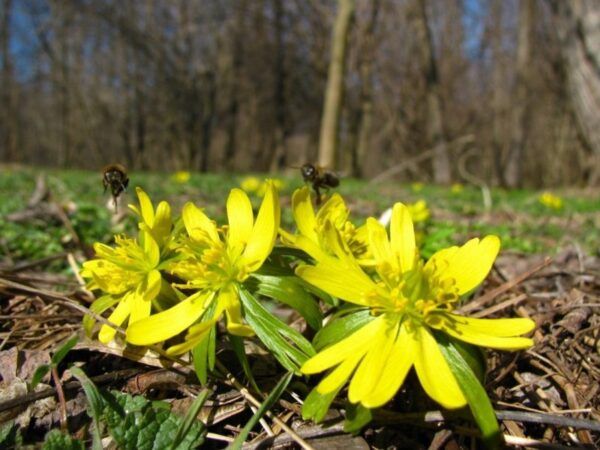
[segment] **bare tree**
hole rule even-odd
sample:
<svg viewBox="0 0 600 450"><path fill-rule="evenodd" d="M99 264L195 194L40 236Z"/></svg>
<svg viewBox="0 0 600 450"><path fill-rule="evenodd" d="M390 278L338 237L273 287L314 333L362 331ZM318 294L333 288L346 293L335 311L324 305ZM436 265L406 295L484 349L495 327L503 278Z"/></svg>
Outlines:
<svg viewBox="0 0 600 450"><path fill-rule="evenodd" d="M332 35L331 56L322 118L318 152L320 165L326 167L333 167L336 160L339 126L343 97L345 61L346 57L348 34L355 6L354 0L339 0L337 15Z"/></svg>
<svg viewBox="0 0 600 450"><path fill-rule="evenodd" d="M567 1L553 0L552 4L565 62L571 101L582 137L592 152L589 179L589 184L597 184L600 180L600 128L598 124L598 116L600 108L600 3L595 0L579 0Z"/></svg>
<svg viewBox="0 0 600 450"><path fill-rule="evenodd" d="M426 84L426 97L428 116L427 130L430 144L434 148L433 165L433 175L435 183L448 184L451 180L451 168L445 132L443 111L440 93L440 83L437 65L434 54L432 37L428 21L426 0L417 0L417 13L416 22L423 61L423 67Z"/></svg>

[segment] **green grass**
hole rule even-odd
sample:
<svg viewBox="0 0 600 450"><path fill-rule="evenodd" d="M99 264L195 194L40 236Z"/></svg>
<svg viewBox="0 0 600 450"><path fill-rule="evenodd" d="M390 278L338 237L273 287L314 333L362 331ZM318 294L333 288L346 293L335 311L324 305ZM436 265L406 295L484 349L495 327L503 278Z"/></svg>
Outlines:
<svg viewBox="0 0 600 450"><path fill-rule="evenodd" d="M600 193L572 189L552 191L563 198L564 206L560 211L551 210L538 202L540 192L524 190L491 190L492 209L486 213L483 208L482 194L479 188L467 186L459 193L452 193L450 189L426 184L418 193L411 186L392 182L374 185L360 180L344 179L338 191L343 195L351 209L354 222L360 225L368 215L376 216L397 201L408 203L425 198L433 216L425 225L419 224L418 228L424 232L421 242L425 256L445 246L459 244L472 237L495 233L502 239L503 249L520 252L553 254L561 247L574 241L589 252L597 252L600 247ZM50 224L40 222L14 223L6 220L6 215L24 208L34 188L39 169L23 168L10 170L0 168L0 254L15 262L40 258L58 253L69 248L68 232L59 222ZM75 229L84 242L91 244L96 241L110 242L114 233L135 231L136 220L130 215L123 224L111 225L112 211L107 208L109 194L104 194L99 173L70 170L44 170L54 199L66 207L75 208L70 218ZM176 213L186 201L193 201L206 210L209 215L222 223L225 217L225 200L230 189L239 185L245 174L193 174L187 184L177 184L166 173L133 173L125 204L135 202L135 186L142 186L155 202L168 200ZM280 177L286 184L281 191L283 227L293 227L290 205L290 196L294 189L303 185L298 174ZM251 195L254 205L259 206L260 198Z"/></svg>

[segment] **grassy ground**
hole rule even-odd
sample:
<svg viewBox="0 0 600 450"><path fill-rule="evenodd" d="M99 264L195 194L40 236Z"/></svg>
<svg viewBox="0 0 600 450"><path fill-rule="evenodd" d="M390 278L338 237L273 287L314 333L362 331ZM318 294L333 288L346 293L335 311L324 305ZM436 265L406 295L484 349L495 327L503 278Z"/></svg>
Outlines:
<svg viewBox="0 0 600 450"><path fill-rule="evenodd" d="M426 185L422 186L388 182L374 185L361 180L343 179L339 190L349 205L356 223L361 224L367 216L378 216L387 208L397 201L408 203L424 199L431 211L431 218L417 226L424 231L423 252L426 256L439 248L464 241L470 237L493 233L502 239L503 249L524 253L555 254L563 245L575 243L588 252L595 253L600 246L600 194L596 191L571 189L552 191L563 199L563 207L557 210L545 206L539 202L540 192L528 190L491 190L492 207L488 212L484 210L482 191L478 187L465 186L458 193L448 188ZM50 226L44 221L28 221L20 224L7 220L7 216L24 208L34 189L37 176L44 172L54 200L70 211L70 219L78 235L87 245L97 241L110 242L113 234L132 229L136 225L132 216L117 225L111 223L112 212L109 195L103 193L100 174L84 171L22 169L0 169L0 252L14 261L39 259L60 252L69 245L68 233L60 222ZM123 205L134 202L134 186L140 186L149 193L154 202L166 198L177 212L181 204L190 200L205 208L210 216L222 222L227 193L242 182L245 175L193 174L187 183L177 183L169 173L132 173L129 190L123 200ZM284 184L281 190L282 206L282 225L288 228L293 227L289 205L291 193L303 183L295 173L281 178ZM259 198L254 196L253 200L258 204Z"/></svg>

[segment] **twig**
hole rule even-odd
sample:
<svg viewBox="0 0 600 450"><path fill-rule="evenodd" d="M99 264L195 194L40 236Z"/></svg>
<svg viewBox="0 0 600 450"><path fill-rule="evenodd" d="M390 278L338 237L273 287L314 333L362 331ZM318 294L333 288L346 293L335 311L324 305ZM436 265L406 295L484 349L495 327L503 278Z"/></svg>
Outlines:
<svg viewBox="0 0 600 450"><path fill-rule="evenodd" d="M244 397L248 401L257 407L261 407L261 402L258 400L249 392L247 388L242 385L220 361L216 360L216 367L222 372L229 384L239 391ZM293 438L293 440L305 450L314 450L312 446L303 439L293 430L276 416L267 410L266 415L270 418L282 429Z"/></svg>
<svg viewBox="0 0 600 450"><path fill-rule="evenodd" d="M62 431L68 431L67 416L67 410L65 397L62 385L56 366L53 365L51 372L52 378L54 382L57 396L59 402L60 410L60 426Z"/></svg>

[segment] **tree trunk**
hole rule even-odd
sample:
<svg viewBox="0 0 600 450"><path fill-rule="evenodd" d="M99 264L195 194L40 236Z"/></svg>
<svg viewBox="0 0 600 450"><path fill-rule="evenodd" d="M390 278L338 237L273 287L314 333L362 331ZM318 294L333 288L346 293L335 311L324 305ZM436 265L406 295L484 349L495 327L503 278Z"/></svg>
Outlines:
<svg viewBox="0 0 600 450"><path fill-rule="evenodd" d="M374 32L378 14L380 7L380 0L374 0L372 4L371 15L369 22L364 34L365 46L360 65L361 85L361 104L360 119L356 149L352 159L352 172L354 177L361 177L363 174L363 167L369 146L369 142L373 112L373 63L375 48Z"/></svg>
<svg viewBox="0 0 600 450"><path fill-rule="evenodd" d="M429 28L426 7L426 0L418 0L418 12L417 16L418 34L423 59L426 84L426 100L428 112L428 139L434 150L433 163L433 174L435 182L441 184L448 184L451 180L451 174L450 161L445 133L445 127L440 92L440 86L437 65L435 58L431 33Z"/></svg>
<svg viewBox="0 0 600 450"><path fill-rule="evenodd" d="M332 35L332 46L325 97L325 101L321 123L318 156L320 166L332 168L335 164L338 142L338 134L343 98L345 63L347 48L347 39L355 6L354 0L339 0L337 15Z"/></svg>
<svg viewBox="0 0 600 450"><path fill-rule="evenodd" d="M285 145L289 132L287 128L286 111L286 97L285 93L286 75L284 60L285 55L284 36L284 7L283 0L272 0L272 6L274 11L275 45L275 64L274 71L275 75L274 92L275 133L274 142L274 150L269 163L270 171L273 172L282 169L286 164L286 158Z"/></svg>
<svg viewBox="0 0 600 450"><path fill-rule="evenodd" d="M528 115L530 99L528 88L530 82L529 71L531 56L531 39L533 23L535 0L521 0L519 4L518 42L516 68L516 83L513 107L511 143L505 169L504 179L507 187L515 188L522 185L522 178L526 131L528 127Z"/></svg>
<svg viewBox="0 0 600 450"><path fill-rule="evenodd" d="M10 28L12 8L12 0L3 0L2 5L2 14L0 20L0 52L2 60L1 76L0 97L3 106L0 111L0 158L6 161L15 161L17 152L16 134L17 130L15 106L15 85L13 77L13 68L12 59L10 53Z"/></svg>
<svg viewBox="0 0 600 450"><path fill-rule="evenodd" d="M590 171L588 180L588 184L597 184L600 180L600 128L598 124L598 116L600 109L600 26L600 3L596 0L573 0L569 1L555 0L551 3L556 23L556 27L561 45L563 58L565 63L571 102L581 136L591 151Z"/></svg>

